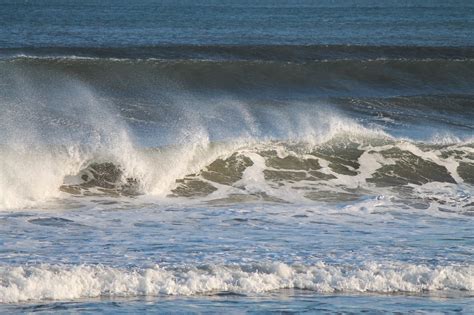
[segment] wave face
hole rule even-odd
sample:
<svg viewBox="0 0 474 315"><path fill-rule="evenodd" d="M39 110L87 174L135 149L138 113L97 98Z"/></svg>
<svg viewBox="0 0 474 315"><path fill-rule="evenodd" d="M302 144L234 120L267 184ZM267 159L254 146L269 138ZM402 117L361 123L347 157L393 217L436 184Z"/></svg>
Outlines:
<svg viewBox="0 0 474 315"><path fill-rule="evenodd" d="M166 199L213 200L262 200L278 202L347 202L364 196L393 194L404 200L424 200L427 208L432 201L467 211L472 211L471 191L474 179L473 135L474 97L470 94L474 87L474 52L470 48L322 46L164 46L131 49L37 48L29 51L3 50L0 65L2 92L0 151L2 160L0 188L2 192L0 204L3 208L20 208L58 197L99 195L132 196L148 195ZM440 201L443 189L462 189L462 196Z"/></svg>
<svg viewBox="0 0 474 315"><path fill-rule="evenodd" d="M381 196L388 195L401 200L408 205L421 209L433 207L472 215L474 208L469 191L474 183L472 143L424 145L385 138L358 138L344 132L319 145L274 142L264 143L232 145L225 143L210 144L205 150L200 149L192 161L179 172L184 175L175 178L176 170L170 173L162 170L151 177L146 176L154 173L163 156L179 157L184 153L171 149L164 150L152 149L135 153L148 162L143 162L147 170L142 173L131 173L120 165L109 161L100 163L93 160L74 175L69 175L60 187L60 191L77 196L135 196L143 194L160 194L169 198L187 199L221 203L250 202L258 201L304 203L311 202L348 203L363 200L369 196ZM156 188L161 186L168 179L167 188ZM461 194L448 196L456 190Z"/></svg>
<svg viewBox="0 0 474 315"><path fill-rule="evenodd" d="M47 74L54 76L59 73L79 79L101 89L116 90L126 88L136 92L145 90L152 85L156 87L161 85L178 86L194 93L206 91L233 93L248 97L258 94L262 97L287 97L289 88L295 97L299 94L323 97L354 96L390 96L432 94L470 94L474 85L473 77L474 67L474 51L469 49L458 49L451 51L438 50L424 52L396 50L386 52L382 48L371 51L334 47L322 52L305 47L290 47L287 51L280 47L258 48L257 52L250 49L236 48L235 56L220 46L202 52L184 48L175 53L171 47L168 55L164 55L166 51L163 47L156 57L149 57L154 55L154 50L142 52L117 51L118 57L101 57L104 56L115 56L115 50L76 52L70 48L50 56L41 51L4 53L6 57L2 63L4 76L21 71L39 80Z"/></svg>

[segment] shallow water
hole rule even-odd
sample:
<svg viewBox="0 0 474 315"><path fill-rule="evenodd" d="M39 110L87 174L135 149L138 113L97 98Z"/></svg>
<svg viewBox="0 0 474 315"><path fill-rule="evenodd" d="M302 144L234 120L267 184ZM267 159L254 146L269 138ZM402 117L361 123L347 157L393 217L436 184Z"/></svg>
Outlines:
<svg viewBox="0 0 474 315"><path fill-rule="evenodd" d="M361 312L370 313L418 313L422 312L433 313L472 313L472 297L452 297L421 295L375 295L367 294L357 295L341 294L337 295L331 294L323 294L315 295L301 290L283 290L263 295L249 295L241 296L237 295L177 297L143 298L126 299L122 298L64 302L53 302L41 304L25 304L20 308L9 306L0 308L7 312L16 311L37 313L78 312L94 312L106 310L113 313L148 312L174 312L178 309L183 312L190 313L219 313L224 311L232 314L239 313L268 313L272 312L323 313L341 312L346 313L357 313Z"/></svg>
<svg viewBox="0 0 474 315"><path fill-rule="evenodd" d="M3 302L29 302L22 306L3 305L4 310L31 311L75 310L90 311L168 311L177 310L203 312L230 308L237 312L248 311L360 311L364 309L376 312L385 310L402 311L468 311L471 306L473 267L469 263L473 254L472 216L426 210L398 210L387 200L367 200L361 202L337 206L253 204L216 206L173 206L98 204L76 209L11 212L2 214L2 250L0 258L4 263L1 269L2 280L9 284L1 289ZM71 302L59 302L43 303L51 299Z"/></svg>

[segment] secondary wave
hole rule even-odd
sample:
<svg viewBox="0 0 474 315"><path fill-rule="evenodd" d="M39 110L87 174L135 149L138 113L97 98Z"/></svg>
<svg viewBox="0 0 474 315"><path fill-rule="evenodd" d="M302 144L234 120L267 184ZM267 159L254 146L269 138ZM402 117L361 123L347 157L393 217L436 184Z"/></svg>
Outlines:
<svg viewBox="0 0 474 315"><path fill-rule="evenodd" d="M97 265L81 265L77 266L51 265L0 267L2 278L0 285L0 303L14 303L24 301L36 301L48 299L61 300L102 297L130 297L137 296L218 294L222 292L244 294L258 293L281 289L295 288L325 293L342 292L365 292L388 293L404 292L414 293L444 291L473 291L473 266L440 266L434 267L395 262L377 263L367 263L361 266L328 265L322 262L312 266L290 265L278 262L249 265L214 265L198 267L170 268L155 267L140 269L122 269Z"/></svg>

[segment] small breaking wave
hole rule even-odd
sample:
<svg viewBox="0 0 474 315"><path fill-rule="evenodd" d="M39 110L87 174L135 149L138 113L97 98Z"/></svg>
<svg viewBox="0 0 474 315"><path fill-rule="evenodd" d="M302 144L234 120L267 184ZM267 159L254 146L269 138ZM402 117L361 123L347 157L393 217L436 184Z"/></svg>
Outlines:
<svg viewBox="0 0 474 315"><path fill-rule="evenodd" d="M0 267L0 303L14 303L26 301L53 300L66 300L101 297L129 297L138 296L216 294L224 292L247 294L267 292L274 290L294 288L324 293L344 292L407 293L415 293L441 291L474 291L473 266L429 266L394 262L378 263L366 263L361 266L329 265L322 262L310 266L300 265L290 265L278 262L249 265L213 265L193 267L167 268L159 267L123 269L99 265L58 265L14 266Z"/></svg>

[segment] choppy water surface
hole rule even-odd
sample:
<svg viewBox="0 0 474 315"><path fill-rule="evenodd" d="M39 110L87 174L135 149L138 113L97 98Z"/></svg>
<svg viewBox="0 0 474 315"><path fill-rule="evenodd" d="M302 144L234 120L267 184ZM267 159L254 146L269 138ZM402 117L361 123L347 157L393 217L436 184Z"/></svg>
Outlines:
<svg viewBox="0 0 474 315"><path fill-rule="evenodd" d="M82 6L67 2L42 1L30 5L6 2L6 13L14 31L0 35L0 312L174 312L270 312L473 312L474 272L473 200L474 184L474 52L467 31L472 20L472 8L463 2L447 5L435 2L409 8L401 5L355 8L346 15L347 7L330 4L322 7L304 2L290 6L270 4L255 7L240 2L226 7L214 26L204 27L214 15L198 11L204 4L188 4L182 13L176 6L144 1L126 8L120 1L91 35L86 18L100 13L95 2ZM23 20L17 15L30 7L40 14L61 16L69 9L76 11L58 36L55 19L35 29L35 19ZM393 36L369 35L364 27L333 33L336 15L338 25L364 25ZM181 13L193 17L207 32L185 31ZM426 27L408 33L386 27L394 23L408 27L425 22ZM231 17L241 17L253 31L233 27ZM328 19L326 27L316 27L323 16ZM258 29L258 15L267 27Z"/></svg>

